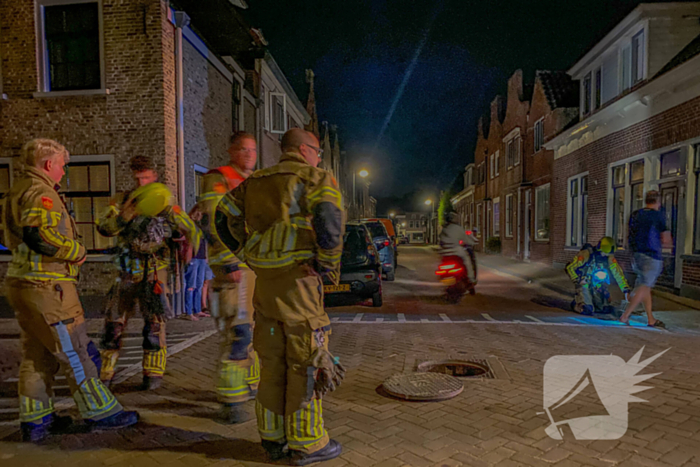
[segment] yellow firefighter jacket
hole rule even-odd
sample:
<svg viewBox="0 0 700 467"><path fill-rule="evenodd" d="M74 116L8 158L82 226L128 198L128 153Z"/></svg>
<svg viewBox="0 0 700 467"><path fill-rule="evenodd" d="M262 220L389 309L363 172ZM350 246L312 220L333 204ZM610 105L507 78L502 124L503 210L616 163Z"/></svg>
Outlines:
<svg viewBox="0 0 700 467"><path fill-rule="evenodd" d="M215 223L217 206L227 192L238 187L245 178L235 167L227 166L226 173L231 173L235 177L226 177L222 169L215 169L208 172L203 178L203 192L198 201L198 208L203 214L201 225L203 226L209 247L208 254L208 264L213 267L220 266L226 273L235 271L242 267L246 267L221 240L216 230Z"/></svg>
<svg viewBox="0 0 700 467"><path fill-rule="evenodd" d="M129 193L120 193L113 198L110 206L106 208L96 223L98 231L104 236L109 237L118 236L118 245L119 251L116 258L117 265L123 272L132 276L132 280L137 281L142 279L145 266L143 254L139 254L131 250L129 239L135 224L138 220L139 216L129 222L125 222L119 215L125 202L129 199ZM201 241L201 232L192 220L178 205L168 207L158 215L173 230L173 236L184 235L188 243L193 246L196 253ZM166 238L165 246L150 256L155 256L155 269L159 271L168 268L171 264L175 247L172 243L170 238ZM148 267L151 272L154 267L152 263Z"/></svg>
<svg viewBox="0 0 700 467"><path fill-rule="evenodd" d="M86 255L86 248L79 243L76 226L57 190L59 186L42 171L31 167L26 169L22 178L16 182L4 200L5 207L2 211L2 221L4 236L4 245L12 251L13 256L6 276L32 281L76 281L79 269L78 264Z"/></svg>
<svg viewBox="0 0 700 467"><path fill-rule="evenodd" d="M340 260L342 255L344 224L341 194L336 181L329 172L309 165L302 156L294 153L284 153L277 165L255 172L237 188L224 196L217 207L216 228L221 240L253 269L259 279L271 278L297 266L301 263L313 264L320 273L328 275L336 284L339 279Z"/></svg>

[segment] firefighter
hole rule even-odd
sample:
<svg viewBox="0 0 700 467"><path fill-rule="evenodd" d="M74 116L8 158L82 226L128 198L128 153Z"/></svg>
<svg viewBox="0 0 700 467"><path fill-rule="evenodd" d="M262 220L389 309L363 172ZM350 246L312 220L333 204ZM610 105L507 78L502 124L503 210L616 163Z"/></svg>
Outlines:
<svg viewBox="0 0 700 467"><path fill-rule="evenodd" d="M105 309L105 327L101 343L103 364L100 377L104 383L111 384L121 349L123 332L138 306L144 319L143 338L143 377L142 390L157 389L161 384L166 364L166 320L173 317L171 301L173 292L177 289L180 242L185 241L198 249L202 234L186 213L178 205L171 205L170 193L165 186L157 183L157 174L151 160L143 156L135 156L129 163L138 188L132 192L118 194L97 222L98 232L107 237L118 236L118 251L117 258L120 274L110 291Z"/></svg>
<svg viewBox="0 0 700 467"><path fill-rule="evenodd" d="M112 393L101 383L95 363L90 354L90 345L83 311L76 287L79 268L86 260L86 248L77 241L76 226L57 190L69 155L63 146L53 140L37 139L27 143L22 150L23 175L7 194L1 222L4 244L13 252L6 278L6 292L8 300L15 312L21 331L22 359L19 378L20 421L22 440L35 442L70 428L72 418L56 416L53 400L53 382L59 367L63 369L78 408L88 427L100 429L125 427L137 423L138 413L125 411Z"/></svg>
<svg viewBox="0 0 700 467"><path fill-rule="evenodd" d="M227 192L234 189L254 171L257 160L256 142L253 135L241 132L231 135L229 148L230 164L210 171L204 176L203 193L196 208L202 213L201 223L209 244L209 264L214 272L212 310L221 334L221 345L218 380L216 386L217 398L222 405L219 419L225 423L238 423L248 419L241 404L255 397L260 379L259 362L252 345L253 305L253 292L255 285L255 274L230 251L219 239L214 224L216 208L219 202Z"/></svg>
<svg viewBox="0 0 700 467"><path fill-rule="evenodd" d="M630 290L622 269L614 256L615 242L611 237L603 237L595 248L589 244L584 245L575 258L566 266L566 270L576 287L575 301L571 303L573 310L580 314L591 315L595 312L600 313L611 313L615 310L610 304L610 295L608 289L610 272L614 277L616 282L626 297Z"/></svg>
<svg viewBox="0 0 700 467"><path fill-rule="evenodd" d="M256 415L263 446L274 460L289 455L294 465L305 465L338 457L342 450L340 443L329 439L322 417L322 396L336 387L344 377L344 369L328 351L330 320L323 307L323 276L328 276L334 284L338 284L344 226L341 195L337 183L330 173L317 167L322 152L317 139L313 134L300 129L291 129L282 138L283 155L277 165L255 172L235 190L227 194L217 206L216 228L221 240L233 251L243 258L257 276L254 297L255 321L253 343L261 361L261 379L256 401Z"/></svg>

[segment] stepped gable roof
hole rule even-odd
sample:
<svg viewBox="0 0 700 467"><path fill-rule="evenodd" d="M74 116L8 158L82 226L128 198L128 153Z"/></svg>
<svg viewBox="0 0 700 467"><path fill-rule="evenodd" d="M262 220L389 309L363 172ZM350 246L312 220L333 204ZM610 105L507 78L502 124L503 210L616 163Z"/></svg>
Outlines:
<svg viewBox="0 0 700 467"><path fill-rule="evenodd" d="M655 75L653 79L658 77L670 71L700 54L700 34L673 58Z"/></svg>
<svg viewBox="0 0 700 467"><path fill-rule="evenodd" d="M539 79L551 109L578 107L580 103L579 98L579 87L576 82L572 80L570 76L565 71L536 71L536 78Z"/></svg>

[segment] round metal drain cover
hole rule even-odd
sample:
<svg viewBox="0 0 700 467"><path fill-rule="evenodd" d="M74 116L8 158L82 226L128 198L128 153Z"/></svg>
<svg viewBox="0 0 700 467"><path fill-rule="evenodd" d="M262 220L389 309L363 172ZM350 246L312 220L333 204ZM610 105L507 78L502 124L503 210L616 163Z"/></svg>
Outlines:
<svg viewBox="0 0 700 467"><path fill-rule="evenodd" d="M415 401L432 401L449 399L456 396L462 392L464 388L462 382L455 378L444 374L434 373L417 373L393 375L383 382L383 386L386 392L390 395L398 398Z"/></svg>
<svg viewBox="0 0 700 467"><path fill-rule="evenodd" d="M454 360L449 360L447 361L431 361L422 363L418 365L417 370L420 372L427 372L444 374L456 377L479 377L489 373L489 368L481 364L475 362Z"/></svg>

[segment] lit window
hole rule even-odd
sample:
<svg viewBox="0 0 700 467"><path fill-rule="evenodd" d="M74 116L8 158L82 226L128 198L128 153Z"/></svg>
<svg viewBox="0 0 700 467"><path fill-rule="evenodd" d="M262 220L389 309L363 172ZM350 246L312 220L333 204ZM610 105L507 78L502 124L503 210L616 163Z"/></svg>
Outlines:
<svg viewBox="0 0 700 467"><path fill-rule="evenodd" d="M70 213L74 217L81 243L84 244L89 253L107 253L115 244L115 239L104 237L98 233L95 225L96 221L109 205L112 194L111 177L111 164L105 160L100 162L72 162L67 166L66 174L61 183L61 189L66 198L66 204Z"/></svg>
<svg viewBox="0 0 700 467"><path fill-rule="evenodd" d="M568 193L567 220L567 227L568 235L567 246L581 246L587 242L588 193L588 176L584 174L573 177L569 180Z"/></svg>

